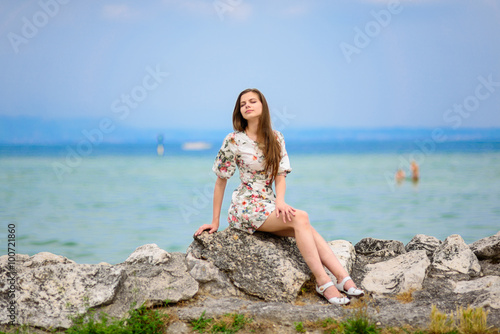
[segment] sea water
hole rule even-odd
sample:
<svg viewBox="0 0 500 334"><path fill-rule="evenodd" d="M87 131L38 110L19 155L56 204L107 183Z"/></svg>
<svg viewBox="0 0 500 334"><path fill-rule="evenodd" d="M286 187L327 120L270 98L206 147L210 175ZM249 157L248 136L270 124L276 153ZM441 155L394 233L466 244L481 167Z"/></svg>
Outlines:
<svg viewBox="0 0 500 334"><path fill-rule="evenodd" d="M32 255L44 251L62 255L80 263L122 263L138 246L153 243L166 250L184 252L193 240L193 233L201 225L212 221L212 192L216 176L210 171L218 147L208 151L187 153L166 151L165 156L157 156L154 149L136 150L123 148L86 156L68 166L65 153L49 154L38 148L29 149L22 154L0 153L0 239L6 245L8 224L16 225L16 253ZM460 234L468 244L500 231L500 149L459 149L436 151L418 156L421 178L417 184L408 179L399 184L395 183L393 176L398 167L409 169L405 164L410 156L393 151L370 149L354 152L349 150L333 151L313 151L290 145L289 152L293 172L287 176L286 202L296 208L307 211L313 225L328 240L343 239L355 243L366 237L399 240L406 244L417 234L431 235L443 240L449 235ZM226 216L231 193L238 185L239 180L237 173L228 183L222 210L220 231L227 227ZM66 166L63 174L57 167L62 164ZM0 254L8 253L4 246Z"/></svg>

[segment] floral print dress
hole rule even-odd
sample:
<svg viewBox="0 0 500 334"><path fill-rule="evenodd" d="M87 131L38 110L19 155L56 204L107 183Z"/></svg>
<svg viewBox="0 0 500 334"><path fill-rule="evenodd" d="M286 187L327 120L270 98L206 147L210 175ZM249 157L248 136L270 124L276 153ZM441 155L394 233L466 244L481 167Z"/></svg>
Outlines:
<svg viewBox="0 0 500 334"><path fill-rule="evenodd" d="M275 209L275 196L271 182L271 176L265 172L264 161L264 155L258 144L247 136L245 132L238 131L228 134L225 138L216 158L212 169L219 178L229 179L235 172L237 167L239 168L241 184L233 191L231 203L228 213L228 222L231 227L253 233L264 223L267 218ZM280 132L274 131L277 139L281 146L281 159L279 167L278 174L286 176L291 170L283 136Z"/></svg>

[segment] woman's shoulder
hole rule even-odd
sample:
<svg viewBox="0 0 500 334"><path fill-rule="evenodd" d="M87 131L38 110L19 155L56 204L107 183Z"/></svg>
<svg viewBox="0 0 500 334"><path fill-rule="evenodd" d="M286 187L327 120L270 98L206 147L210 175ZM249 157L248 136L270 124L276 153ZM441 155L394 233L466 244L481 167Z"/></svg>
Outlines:
<svg viewBox="0 0 500 334"><path fill-rule="evenodd" d="M233 139L241 137L244 133L245 132L238 131L235 131L228 133L225 138L226 140L229 139Z"/></svg>
<svg viewBox="0 0 500 334"><path fill-rule="evenodd" d="M224 142L232 144L238 145L238 142L241 141L242 137L244 134L243 132L239 131L235 131L228 133L224 139Z"/></svg>
<svg viewBox="0 0 500 334"><path fill-rule="evenodd" d="M276 130L273 130L274 133L276 138L279 140L284 140L284 136L283 135L280 131Z"/></svg>

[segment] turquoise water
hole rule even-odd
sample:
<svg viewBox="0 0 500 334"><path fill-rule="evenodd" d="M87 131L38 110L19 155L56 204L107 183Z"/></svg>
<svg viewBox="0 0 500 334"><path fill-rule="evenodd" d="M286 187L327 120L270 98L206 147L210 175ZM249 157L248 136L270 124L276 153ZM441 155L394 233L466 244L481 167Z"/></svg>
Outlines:
<svg viewBox="0 0 500 334"><path fill-rule="evenodd" d="M79 263L122 262L139 246L154 242L167 251L185 251L192 240L192 235L199 225L211 222L212 210L211 195L215 178L211 170L214 155L204 153L158 157L153 155L100 155L84 157L80 163L59 179L54 170L54 163L65 161L62 156L0 156L0 217L3 226L0 237L7 242L7 224L16 224L16 253L32 255L44 251L63 255ZM290 154L293 171L287 178L287 202L291 205L307 211L313 224L327 240L344 239L356 243L364 237L399 240L406 243L415 235L420 233L434 236L442 240L452 234L459 234L469 243L500 231L500 151L485 152L465 152L434 153L420 157L421 180L417 185L406 179L401 185L395 185L391 178L402 158L396 153L370 153ZM222 213L227 212L231 192L239 183L236 175L229 181ZM221 228L226 228L227 224L224 216L221 220ZM6 254L7 250L3 248L0 254Z"/></svg>

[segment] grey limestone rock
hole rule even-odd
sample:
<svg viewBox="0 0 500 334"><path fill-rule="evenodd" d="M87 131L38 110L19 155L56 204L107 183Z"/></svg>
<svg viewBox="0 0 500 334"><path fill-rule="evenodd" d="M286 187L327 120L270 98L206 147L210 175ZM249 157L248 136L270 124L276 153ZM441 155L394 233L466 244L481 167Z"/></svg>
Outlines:
<svg viewBox="0 0 500 334"><path fill-rule="evenodd" d="M481 267L477 258L471 250L465 243L462 237L458 235L451 235L438 247L434 253L432 264L432 268L431 275L444 277L455 276L465 278L478 276L480 272Z"/></svg>
<svg viewBox="0 0 500 334"><path fill-rule="evenodd" d="M500 309L500 276L485 276L480 278L468 281L459 281L453 283L454 288L453 292L459 294L471 293L476 297L471 305L473 307L489 307L495 309Z"/></svg>
<svg viewBox="0 0 500 334"><path fill-rule="evenodd" d="M69 328L72 323L71 318L87 312L91 307L105 312L112 316L123 317L132 305L140 306L144 303L149 306L160 305L166 301L173 302L191 299L198 291L198 283L187 271L187 264L183 253L168 253L160 249L155 245L145 245L132 254L125 263L113 266L106 264L102 265L78 264L64 257L44 252L32 256L16 255L16 268L17 272L15 298L18 313L16 323L43 328ZM10 272L7 268L8 262L5 255L0 260L0 306L5 309L11 300L7 292L9 285L5 283ZM6 324L10 321L7 312L0 312L0 324Z"/></svg>
<svg viewBox="0 0 500 334"><path fill-rule="evenodd" d="M195 242L202 248L198 251L201 259L208 260L227 275L233 284L247 294L269 301L293 301L297 296L303 284L311 278L311 273L304 261L295 243L295 239L274 236L270 234L257 232L252 235L235 229L227 228L226 230L212 234L206 232L195 238Z"/></svg>
<svg viewBox="0 0 500 334"><path fill-rule="evenodd" d="M484 238L477 241L468 246L477 257L479 259L500 259L500 231L496 235Z"/></svg>
<svg viewBox="0 0 500 334"><path fill-rule="evenodd" d="M443 242L434 237L421 234L417 234L417 235L413 237L411 241L405 246L406 251L408 252L416 250L425 250L428 257L431 259L435 251Z"/></svg>
<svg viewBox="0 0 500 334"><path fill-rule="evenodd" d="M36 267L30 270L22 270L17 277L16 304L18 312L17 321L21 324L28 324L32 326L46 328L68 328L72 322L69 317L84 313L90 308L105 305L111 303L126 276L124 271L119 268L96 265L90 265L70 263L64 264L59 263ZM0 289L0 304L3 308L10 300L6 299L5 286ZM8 322L6 318L7 312L2 312L0 316L0 323L4 324ZM0 277L4 281L4 269Z"/></svg>
<svg viewBox="0 0 500 334"><path fill-rule="evenodd" d="M373 264L367 264L365 268L367 272L361 284L366 290L375 294L396 294L409 291L412 289L420 291L428 269L431 263L424 250L419 250L404 254L386 261Z"/></svg>
<svg viewBox="0 0 500 334"><path fill-rule="evenodd" d="M168 261L161 264L146 264L142 261L138 264L131 265L126 262L113 267L122 269L126 274L126 278L113 303L103 309L104 312L116 317L121 317L125 315L131 306L139 307L144 304L148 307L165 305L165 303L175 303L182 301L191 299L198 291L199 284L187 271L187 266L184 253L168 253ZM144 258L152 258L146 254ZM154 254L157 250L152 249Z"/></svg>
<svg viewBox="0 0 500 334"><path fill-rule="evenodd" d="M200 258L201 246L197 243L193 243L187 248L186 260L189 274L200 284L200 291L214 296L221 297L238 296L243 297L246 295L233 285L228 276L211 262Z"/></svg>
<svg viewBox="0 0 500 334"><path fill-rule="evenodd" d="M373 238L364 238L355 245L355 250L358 255L362 255L370 257L394 257L406 253L406 251L403 243L399 241L393 240L385 240Z"/></svg>
<svg viewBox="0 0 500 334"><path fill-rule="evenodd" d="M170 254L164 250L159 248L156 244L147 244L137 248L125 261L126 264L150 264L155 265L164 264L168 262L170 258Z"/></svg>
<svg viewBox="0 0 500 334"><path fill-rule="evenodd" d="M349 274L352 270L356 259L356 252L354 247L351 242L344 240L336 240L328 242L331 249L334 253L342 265L346 270Z"/></svg>
<svg viewBox="0 0 500 334"><path fill-rule="evenodd" d="M192 333L191 327L185 323L180 321L176 321L169 325L166 331L167 334L188 334Z"/></svg>
<svg viewBox="0 0 500 334"><path fill-rule="evenodd" d="M236 286L240 287L237 282L233 283L227 270L225 269L227 264L220 268L216 266L215 255L210 255L211 260L204 260L202 255L205 248L202 242L193 242L188 248L186 257L189 272L200 284L200 289L208 293L213 296L226 297L236 296L245 297L246 288L238 289ZM258 234L260 239L254 240L248 237L244 234L240 237L240 232L236 230L231 231L235 234L230 238L211 238L211 242L218 242L217 248L229 250L234 250L223 256L241 256L243 252L246 258L248 252L246 248L239 248L239 251L235 251L235 246L230 244L239 243L241 238L245 238L245 247L249 247L250 252L260 252L268 247L264 244L267 242L271 243L275 249L270 253L270 257L265 261L274 261L274 263L286 263L291 259L287 258L291 251L296 259L288 264L295 266L298 262L302 267L307 279L311 277L309 271L304 265L301 255L297 251L295 243L293 239L281 238L268 234ZM329 246L336 255L340 262L349 273L354 264L356 255L352 243L344 240L337 240L328 242ZM285 271L290 272L291 268L287 267L272 268L273 262L268 262L269 267L262 267L258 268L257 275L264 275L265 271L285 273ZM234 269L244 271L249 269L243 262L241 268L237 267ZM286 243L279 243L281 248L275 248L278 239L283 239ZM326 269L327 272L335 283L335 277ZM239 263L238 260L230 259L230 263ZM291 297L296 296L296 291L294 291ZM230 230L218 233L230 233ZM257 241L257 244L253 244L252 241ZM282 297L270 297L273 298L279 299ZM288 278L284 277L283 282ZM251 273L246 273L246 275L251 275Z"/></svg>

